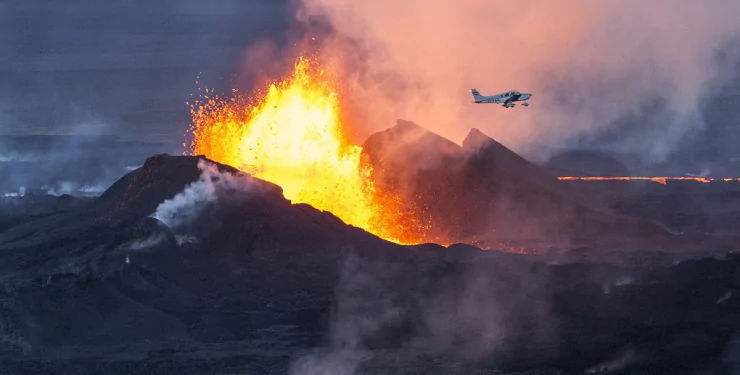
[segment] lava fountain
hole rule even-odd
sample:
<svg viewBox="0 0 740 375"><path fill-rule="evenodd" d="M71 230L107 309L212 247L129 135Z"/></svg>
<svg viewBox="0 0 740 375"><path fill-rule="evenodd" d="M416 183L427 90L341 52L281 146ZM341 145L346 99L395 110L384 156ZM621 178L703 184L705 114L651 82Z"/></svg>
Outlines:
<svg viewBox="0 0 740 375"><path fill-rule="evenodd" d="M345 222L364 229L380 237L399 243L417 243L422 241L423 233L428 227L408 212L393 194L378 191L372 179L372 168L362 161L362 147L348 143L341 124L339 96L331 78L316 62L300 57L295 63L292 75L252 97L245 97L235 89L230 96L215 95L208 90L191 105L192 124L190 130L192 137L190 148L191 154L202 154L213 160L233 166L254 176L282 186L285 197L295 203L306 203L318 209L331 212Z"/></svg>

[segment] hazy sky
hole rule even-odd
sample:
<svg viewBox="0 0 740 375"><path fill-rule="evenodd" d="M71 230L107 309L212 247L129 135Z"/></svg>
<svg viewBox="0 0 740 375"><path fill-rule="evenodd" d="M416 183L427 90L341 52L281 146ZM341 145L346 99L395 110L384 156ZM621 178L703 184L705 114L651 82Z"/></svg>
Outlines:
<svg viewBox="0 0 740 375"><path fill-rule="evenodd" d="M219 1L175 0L156 1L122 0L86 0L54 1L0 0L0 134L57 133L109 133L142 139L155 139L180 135L186 127L189 117L186 102L199 72L203 73L204 85L228 88L241 70L245 50L253 41L266 39L284 44L294 12L281 0L241 0Z"/></svg>
<svg viewBox="0 0 740 375"><path fill-rule="evenodd" d="M534 145L592 147L640 153L647 157L670 160L688 156L740 159L740 113L735 104L740 98L740 82L736 67L740 25L736 21L740 8L733 0L711 0L706 3L619 1L569 1L503 3L493 7L486 1L471 1L461 8L457 1L406 1L398 7L395 1L297 0L233 0L211 1L185 0L76 0L60 1L0 0L0 134L113 134L145 141L180 138L190 122L186 102L195 90L195 80L202 71L201 86L226 91L232 87L249 88L253 75L276 73L289 58L274 58L289 50L307 28L318 17L325 33L318 45L333 58L346 58L350 74L344 74L353 96L345 102L368 124L352 124L367 133L388 127L399 117L417 122L459 142L470 127L476 127L521 152ZM482 106L470 107L468 88L474 86L488 94L499 88L536 91L531 108L507 111Z"/></svg>

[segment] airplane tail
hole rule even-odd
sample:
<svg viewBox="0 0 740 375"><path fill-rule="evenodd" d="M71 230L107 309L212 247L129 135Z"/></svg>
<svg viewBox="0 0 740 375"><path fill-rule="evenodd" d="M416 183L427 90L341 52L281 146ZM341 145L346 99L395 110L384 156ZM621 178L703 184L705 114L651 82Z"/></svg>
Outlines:
<svg viewBox="0 0 740 375"><path fill-rule="evenodd" d="M471 89L471 92L475 100L479 100L483 98L481 94L475 89Z"/></svg>

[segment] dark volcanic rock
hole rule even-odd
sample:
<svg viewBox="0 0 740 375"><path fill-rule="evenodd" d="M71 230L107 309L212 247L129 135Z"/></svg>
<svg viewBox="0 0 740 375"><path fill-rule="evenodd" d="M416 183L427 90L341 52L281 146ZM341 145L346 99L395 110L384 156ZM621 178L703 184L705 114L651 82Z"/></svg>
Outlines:
<svg viewBox="0 0 740 375"><path fill-rule="evenodd" d="M437 167L448 159L462 157L462 150L458 145L411 122L402 120L398 120L397 124L393 127L372 135L364 142L363 149L374 167L384 171L399 170L405 168L416 170ZM400 177L406 176L402 173Z"/></svg>
<svg viewBox="0 0 740 375"><path fill-rule="evenodd" d="M148 158L143 166L129 173L109 187L94 203L91 208L91 214L115 221L137 219L153 213L157 206L165 200L171 198L181 191L189 184L200 178L201 172L198 167L198 162L206 158L202 156L172 156L165 154L159 154ZM238 173L237 169L224 165L214 163L221 172Z"/></svg>
<svg viewBox="0 0 740 375"><path fill-rule="evenodd" d="M471 164L475 164L481 174L487 177L495 177L490 181L501 185L534 184L552 187L553 176L549 174L543 169L533 164L473 127L463 141L463 149L471 159Z"/></svg>
<svg viewBox="0 0 740 375"><path fill-rule="evenodd" d="M274 325L308 322L310 330L321 328L320 317L324 316L335 278L337 255L342 251L386 253L396 246L342 222L332 215L302 204L293 205L283 197L279 187L243 174L230 167L217 164L200 157L158 155L151 158L140 168L123 177L91 204L75 211L55 213L15 226L0 234L0 265L3 294L1 316L3 350L17 354L21 352L48 359L87 356L113 355L123 346L136 342L137 349L128 351L124 356L139 356L170 342L206 342L248 338L258 329L269 329ZM214 191L213 201L203 203L197 214L187 224L170 227L151 217L159 205L198 183L212 183L233 177L248 187L248 192L226 189ZM199 163L205 163L219 172L204 181ZM316 333L306 333L301 329L289 334L316 338Z"/></svg>
<svg viewBox="0 0 740 375"><path fill-rule="evenodd" d="M152 374L279 373L448 373L527 371L544 374L582 373L593 369L609 368L616 372L691 374L699 372L722 374L732 370L740 306L740 258L734 255L662 266L636 267L598 263L548 264L531 257L493 251L460 244L446 249L438 245L398 246L343 223L331 214L285 200L276 186L198 157L158 156L122 179L89 206L71 207L18 224L0 233L0 373L148 373ZM473 156L433 159L441 168L483 166L469 160L490 158L484 147ZM547 188L546 176L523 172L528 189ZM189 216L164 216L163 205L174 211L179 203ZM490 182L504 190L507 184L490 180L474 187L483 193ZM473 183L473 173L455 170L454 177L466 176ZM209 200L193 195L206 190Z"/></svg>
<svg viewBox="0 0 740 375"><path fill-rule="evenodd" d="M632 218L585 205L543 168L536 166L476 129L472 129L461 147L408 122L400 121L395 127L369 137L363 149L372 164L378 185L383 189L398 192L411 207L411 211L420 212L427 217L432 228L432 239L443 243L466 242L485 247L501 248L517 251L544 251L584 246L603 249L632 250L647 249L674 250L679 242L672 239L672 235L660 227L646 220Z"/></svg>

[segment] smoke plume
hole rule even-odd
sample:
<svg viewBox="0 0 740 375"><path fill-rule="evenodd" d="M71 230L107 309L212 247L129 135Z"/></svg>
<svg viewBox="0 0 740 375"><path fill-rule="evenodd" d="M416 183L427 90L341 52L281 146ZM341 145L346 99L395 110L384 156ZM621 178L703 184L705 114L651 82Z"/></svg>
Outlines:
<svg viewBox="0 0 740 375"><path fill-rule="evenodd" d="M451 369L457 364L487 361L494 363L505 353L522 350L524 344L532 347L552 345L553 338L557 337L558 321L553 317L550 304L552 290L541 286L546 274L533 271L513 258L500 257L496 262L476 261L459 263L441 274L435 271L436 264L423 262L414 264L415 272L408 272L410 264L369 259L350 255L340 261L340 278L336 288L334 307L326 345L295 359L291 365L291 373L297 375L325 374L386 373L391 369L397 372L406 372L404 367L423 358L443 357ZM388 368L369 371L365 366L378 363ZM518 280L513 287L508 280ZM465 251L458 248L449 251Z"/></svg>
<svg viewBox="0 0 740 375"><path fill-rule="evenodd" d="M341 72L353 119L367 132L386 127L398 118L409 118L440 134L459 142L470 127L477 127L506 144L535 157L544 155L532 146L540 144L554 145L605 138L601 145L626 152L636 152L657 161L665 157L687 131L703 127L701 101L718 94L716 88L734 69L737 49L731 47L740 32L740 3L732 0L716 0L704 2L645 1L598 1L574 0L543 2L528 0L501 2L474 0L462 3L442 0L380 1L303 0L297 18L304 21L327 20L336 32L324 37L321 56ZM472 105L469 91L473 87L487 95L513 89L534 94L531 107L506 110L488 105Z"/></svg>

